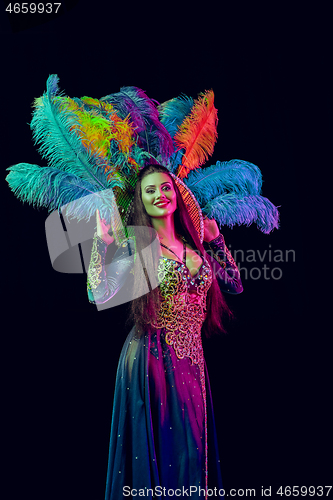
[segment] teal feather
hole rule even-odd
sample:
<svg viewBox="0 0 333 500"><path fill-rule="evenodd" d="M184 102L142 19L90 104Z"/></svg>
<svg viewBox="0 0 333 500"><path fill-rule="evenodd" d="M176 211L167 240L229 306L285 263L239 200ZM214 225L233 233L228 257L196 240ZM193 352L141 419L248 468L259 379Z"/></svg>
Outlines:
<svg viewBox="0 0 333 500"><path fill-rule="evenodd" d="M192 109L194 102L192 98L183 94L178 97L165 102L159 105L158 108L160 119L163 124L170 135L173 139L177 132L179 127L187 116L189 115Z"/></svg>
<svg viewBox="0 0 333 500"><path fill-rule="evenodd" d="M159 105L158 109L161 122L169 133L172 139L174 152L171 156L167 166L171 172L176 173L178 166L182 163L182 159L185 151L184 149L177 151L177 146L173 139L183 121L191 112L194 102L192 98L183 94L178 97L165 102Z"/></svg>
<svg viewBox="0 0 333 500"><path fill-rule="evenodd" d="M42 157L47 159L50 166L78 176L90 182L101 190L110 188L110 178L114 181L113 176L113 172L109 170L107 175L105 174L102 159L97 155L86 150L81 142L78 132L71 130L73 126L78 125L78 120L76 115L67 109L63 110L61 101L54 98L61 95L58 88L58 79L57 75L50 75L47 81L47 92L40 98L39 103L36 107L33 116L30 126L33 132L33 136L35 144L39 144L39 151ZM116 182L118 186L122 188L124 181L118 177Z"/></svg>
<svg viewBox="0 0 333 500"><path fill-rule="evenodd" d="M45 207L50 211L57 210L60 212L63 206L67 205L66 215L69 217L74 217L81 221L83 219L88 220L96 215L96 209L100 210L101 217L110 220L110 211L112 217L114 210L110 210L114 207L114 197L111 182L108 189L101 191L99 187L71 173L62 171L52 167L42 167L35 165L24 163L11 166L7 170L11 171L6 178L10 188L13 192L21 201L29 203L36 207Z"/></svg>

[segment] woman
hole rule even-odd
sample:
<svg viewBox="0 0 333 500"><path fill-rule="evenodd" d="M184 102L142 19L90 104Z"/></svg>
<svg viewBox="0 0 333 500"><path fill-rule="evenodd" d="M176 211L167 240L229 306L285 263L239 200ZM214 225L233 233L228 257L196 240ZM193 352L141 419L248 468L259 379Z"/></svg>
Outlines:
<svg viewBox="0 0 333 500"><path fill-rule="evenodd" d="M103 303L112 298L123 285L130 271L134 268L135 299L132 303L132 317L134 325L124 344L118 367L114 400L106 494L106 500L122 498L134 490L134 494L148 496L173 489L175 495L204 498L207 488L222 488L209 382L202 351L201 330L207 335L222 329L221 320L222 312L229 312L220 290L239 294L242 290L239 273L214 220L204 220L204 244L219 261L209 255L200 241L175 182L167 169L159 165L149 165L140 172L134 196L131 225L143 229L136 232L135 246L131 238L118 249L111 264L105 266L106 247L114 241L108 233L110 226L97 214L97 230L94 239L91 263L88 274L88 295L91 302ZM150 285L150 292L145 294L143 286L147 287L144 277L152 278L148 262L156 272L158 287ZM149 252L156 232L160 243L160 253ZM139 271L143 263L146 274ZM142 260L143 249L147 252Z"/></svg>

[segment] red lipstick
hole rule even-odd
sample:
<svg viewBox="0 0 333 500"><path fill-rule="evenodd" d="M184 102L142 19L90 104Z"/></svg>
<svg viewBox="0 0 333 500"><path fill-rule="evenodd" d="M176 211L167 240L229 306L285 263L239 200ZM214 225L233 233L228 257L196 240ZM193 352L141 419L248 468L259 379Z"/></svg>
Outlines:
<svg viewBox="0 0 333 500"><path fill-rule="evenodd" d="M161 206L162 207L168 204L169 203L171 202L168 201L159 201L161 202L157 202L153 205L157 206Z"/></svg>

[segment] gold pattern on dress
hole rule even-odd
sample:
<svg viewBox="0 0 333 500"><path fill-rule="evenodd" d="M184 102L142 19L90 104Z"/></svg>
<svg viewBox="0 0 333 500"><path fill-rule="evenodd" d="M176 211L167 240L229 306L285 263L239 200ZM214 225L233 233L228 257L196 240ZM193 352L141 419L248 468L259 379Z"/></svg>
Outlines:
<svg viewBox="0 0 333 500"><path fill-rule="evenodd" d="M226 245L225 246L225 251L227 258L227 259L229 262L230 263L235 267L237 267L237 266L233 258L231 253Z"/></svg>
<svg viewBox="0 0 333 500"><path fill-rule="evenodd" d="M208 456L207 433L207 412L204 357L203 352L201 334L201 329L206 317L206 302L207 294L212 282L212 272L208 264L204 262L195 276L191 276L187 267L179 262L161 257L158 269L158 279L160 286L161 305L157 322L152 325L156 328L165 328L165 342L173 348L178 359L190 358L191 362L198 365L200 372L200 380L204 405L205 425L205 458L206 492L208 485Z"/></svg>
<svg viewBox="0 0 333 500"><path fill-rule="evenodd" d="M87 281L89 289L96 289L101 282L99 278L101 271L102 271L101 256L97 248L97 237L95 232L94 237L90 262L87 275Z"/></svg>

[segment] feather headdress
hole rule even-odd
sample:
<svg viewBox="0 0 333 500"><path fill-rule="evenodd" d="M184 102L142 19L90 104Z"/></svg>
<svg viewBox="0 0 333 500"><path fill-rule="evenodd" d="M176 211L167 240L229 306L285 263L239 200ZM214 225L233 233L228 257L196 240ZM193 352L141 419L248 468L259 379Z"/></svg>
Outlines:
<svg viewBox="0 0 333 500"><path fill-rule="evenodd" d="M66 204L66 216L86 220L95 215L96 209L100 209L101 217L110 220L119 242L124 235L123 227L139 170L147 163L163 163L180 181L184 194L186 189L195 195L197 208L210 218L215 218L220 225L250 224L254 222L262 232L267 233L278 226L278 210L270 201L261 196L262 177L259 168L251 163L239 160L220 162L207 168L199 168L213 152L217 137L217 111L214 105L214 91L205 91L195 100L183 94L160 105L137 87L121 87L120 92L98 99L89 97L71 98L58 91L58 75L51 75L47 81L47 89L43 96L35 100L31 127L34 141L41 155L49 164L43 167L22 163L9 167L10 172L6 178L12 191L21 200L53 210L60 210Z"/></svg>

